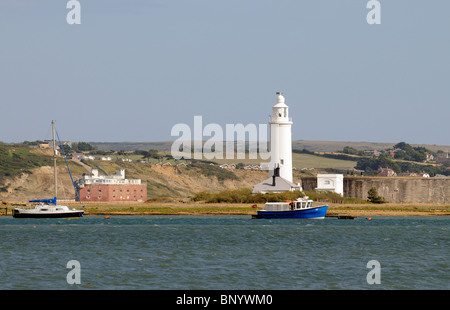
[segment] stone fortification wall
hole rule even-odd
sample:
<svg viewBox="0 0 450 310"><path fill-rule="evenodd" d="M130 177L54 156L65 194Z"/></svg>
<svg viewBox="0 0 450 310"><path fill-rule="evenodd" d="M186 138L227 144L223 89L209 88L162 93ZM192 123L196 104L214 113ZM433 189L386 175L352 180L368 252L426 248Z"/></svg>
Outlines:
<svg viewBox="0 0 450 310"><path fill-rule="evenodd" d="M386 201L393 203L450 203L450 178L432 178L410 177L360 177L346 176L344 179L344 197L351 197L366 200L368 191L372 187L376 188L380 196L384 197ZM317 188L317 178L313 177L306 177L302 179L302 186L305 191Z"/></svg>

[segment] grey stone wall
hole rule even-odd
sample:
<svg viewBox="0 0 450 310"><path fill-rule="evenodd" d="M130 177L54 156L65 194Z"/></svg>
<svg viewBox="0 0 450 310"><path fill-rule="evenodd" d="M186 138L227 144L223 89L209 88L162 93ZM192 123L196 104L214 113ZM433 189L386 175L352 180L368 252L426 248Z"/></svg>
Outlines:
<svg viewBox="0 0 450 310"><path fill-rule="evenodd" d="M344 196L365 200L367 199L367 193L371 187L375 187L378 191L378 195L384 197L386 201L394 203L450 203L450 178L432 178L410 177L362 177L344 176ZM317 179L314 177L306 177L302 179L302 186L305 191L317 188Z"/></svg>

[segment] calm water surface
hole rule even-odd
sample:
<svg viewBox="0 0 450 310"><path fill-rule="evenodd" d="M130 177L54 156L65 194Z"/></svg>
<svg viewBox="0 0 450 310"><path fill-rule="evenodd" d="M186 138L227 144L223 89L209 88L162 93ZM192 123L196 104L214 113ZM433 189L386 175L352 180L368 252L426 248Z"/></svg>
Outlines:
<svg viewBox="0 0 450 310"><path fill-rule="evenodd" d="M322 220L253 220L246 216L113 216L109 219L99 216L88 216L78 219L19 219L3 216L0 220L0 289L225 289L289 289L450 289L449 229L450 217L373 217L370 221L363 218L344 220L329 218ZM381 266L381 284L368 285L366 278L371 269L366 267L369 260L377 260ZM76 260L80 263L81 284L67 284L66 277L70 270L66 266L69 260Z"/></svg>

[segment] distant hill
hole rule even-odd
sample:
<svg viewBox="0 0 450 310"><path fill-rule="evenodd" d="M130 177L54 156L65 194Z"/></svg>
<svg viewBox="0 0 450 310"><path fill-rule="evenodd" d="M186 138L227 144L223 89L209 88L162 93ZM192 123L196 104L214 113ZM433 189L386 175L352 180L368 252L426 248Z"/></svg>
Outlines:
<svg viewBox="0 0 450 310"><path fill-rule="evenodd" d="M293 140L292 145L293 149L301 150L304 149L317 152L329 152L342 151L345 146L349 146L354 148L357 150L381 150L390 148L397 143L369 142L356 142L334 141L319 141ZM164 141L160 142L88 142L92 145L96 146L99 150L106 151L118 151L122 150L126 151L145 150L154 149L160 151L170 151L173 141ZM410 145L414 147L421 146L435 152L439 150L445 151L450 150L450 145L414 144Z"/></svg>
<svg viewBox="0 0 450 310"><path fill-rule="evenodd" d="M267 178L267 171L232 170L224 169L204 163L190 164L184 168L173 165L166 166L135 162L109 161L89 161L83 167L78 160L70 160L69 163L72 174L75 180L79 178L85 173L89 173L91 167L96 169L100 166L109 173L113 173L118 169L125 169L126 178L138 178L147 184L147 198L163 197L184 198L202 191L215 192L230 189L250 188ZM0 177L1 184L0 191L0 201L25 201L32 199L52 198L53 192L53 168L49 165L29 169L14 176ZM59 172L58 183L59 199L73 199L75 195L70 179L64 165L63 160L59 158L60 164L58 168Z"/></svg>
<svg viewBox="0 0 450 310"><path fill-rule="evenodd" d="M162 142L87 142L90 144L97 147L100 151L122 151L120 150L126 151L147 150L154 149L158 151L170 151L173 141L164 141Z"/></svg>
<svg viewBox="0 0 450 310"><path fill-rule="evenodd" d="M267 171L236 169L231 170L219 168L218 164L230 163L239 164L259 164L266 161L257 159L230 159L214 160L217 165L211 165L206 162L192 162L186 167L175 165L184 161L176 161L169 156L163 155L158 158L150 158L152 164L140 162L140 155L132 155L135 162L125 162L120 159L130 155L116 156L113 161L96 160L83 163L75 159L69 161L70 168L74 179L78 179L85 173L89 173L91 168L97 168L101 166L103 171L114 173L116 169L125 169L128 178L139 178L147 183L148 197L186 197L201 191L219 191L228 189L249 188L267 178ZM0 200L13 201L53 197L53 180L52 153L51 149L38 149L23 145L12 145L0 144ZM330 158L302 152L293 152L294 182L300 181L304 174L309 175L314 173L308 168L315 168L316 172L325 169L350 169L356 165L356 160L346 160ZM293 142L293 150L306 150L317 152L326 152L341 151L346 145L359 150L381 150L392 147L393 143L312 141L306 141L298 140ZM172 141L165 142L128 142L106 143L90 143L100 150L123 150L127 151L156 149L161 152L170 152ZM63 199L70 199L74 197L73 189L62 158L58 158L58 167L60 175L58 182L60 188L59 192ZM450 150L450 146L420 145L432 150ZM165 166L155 165L160 161L165 162L170 161L171 165Z"/></svg>
<svg viewBox="0 0 450 310"><path fill-rule="evenodd" d="M232 159L216 160L216 166L205 162L190 161L186 167L175 165L182 162L164 157L157 159L152 159L152 164L139 161L138 155L134 155L135 162L122 161L119 157L111 161L93 160L88 160L83 163L76 158L69 160L70 169L75 180L79 178L85 173L90 173L92 167L108 173L113 173L118 169L125 169L127 178L138 178L147 183L148 198L161 197L186 197L202 191L215 192L230 189L251 188L268 177L267 171L236 169L222 169L217 165L228 162L250 164L259 164L261 160L239 159ZM29 199L47 198L53 195L53 180L52 153L51 149L38 149L25 146L3 145L0 154L5 164L0 166L0 200L9 201L25 201ZM293 153L293 165L298 169L294 171L294 181L299 183L301 168L319 168L352 167L357 163L350 161L346 161L327 158L306 154ZM58 165L59 175L58 179L60 199L72 199L75 194L63 158L58 158ZM154 143L133 144L135 148L144 146L154 150L158 145L162 150L166 150L162 143L152 144ZM170 162L168 166L156 165L160 160L165 163ZM125 149L124 144L116 144L121 150ZM127 143L127 147L131 147L131 143Z"/></svg>

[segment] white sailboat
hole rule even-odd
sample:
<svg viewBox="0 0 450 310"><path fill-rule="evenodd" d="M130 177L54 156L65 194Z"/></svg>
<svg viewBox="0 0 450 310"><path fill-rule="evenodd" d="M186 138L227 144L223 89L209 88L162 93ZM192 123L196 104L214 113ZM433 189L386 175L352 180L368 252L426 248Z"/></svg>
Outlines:
<svg viewBox="0 0 450 310"><path fill-rule="evenodd" d="M37 205L33 208L29 209L25 208L15 208L13 211L13 217L16 218L65 218L82 217L84 213L84 210L71 209L67 206L62 205L58 205L57 200L58 191L57 190L57 169L56 165L57 155L55 135L55 124L52 120L53 144L53 150L54 168L55 196L53 199L33 200L28 201L31 202L36 202L42 204Z"/></svg>

